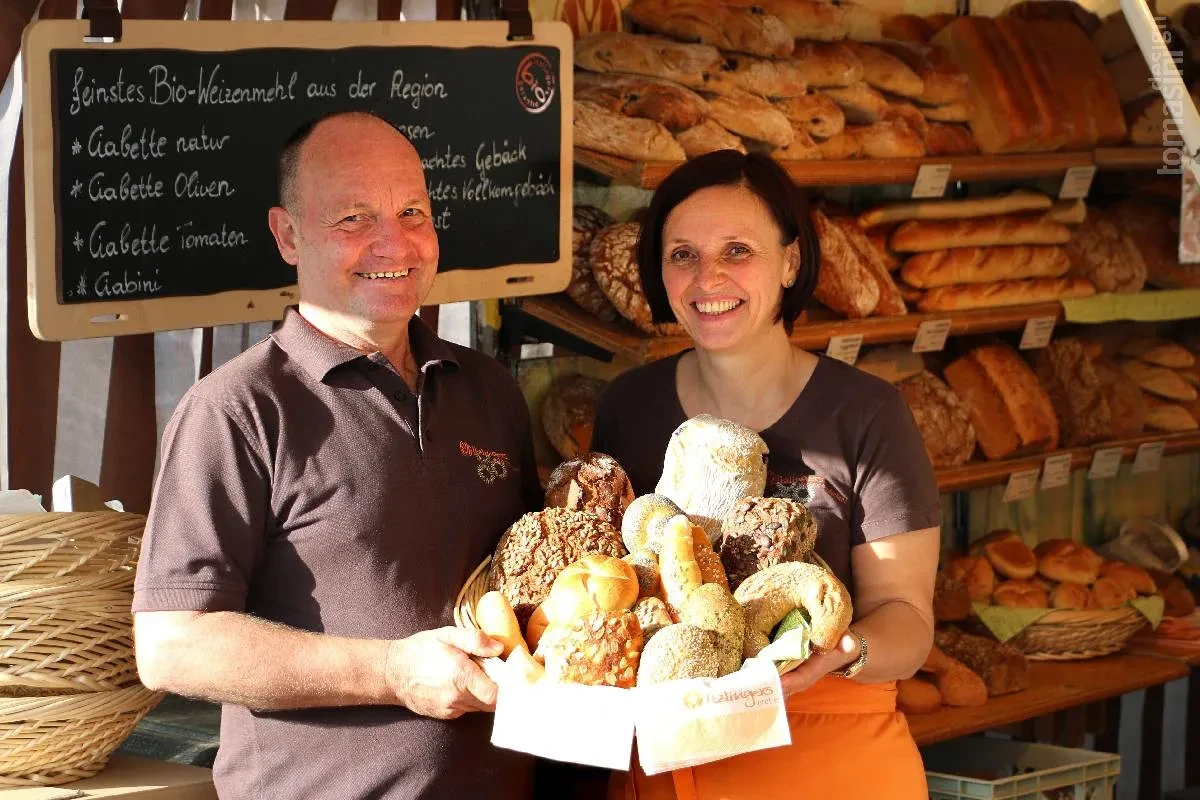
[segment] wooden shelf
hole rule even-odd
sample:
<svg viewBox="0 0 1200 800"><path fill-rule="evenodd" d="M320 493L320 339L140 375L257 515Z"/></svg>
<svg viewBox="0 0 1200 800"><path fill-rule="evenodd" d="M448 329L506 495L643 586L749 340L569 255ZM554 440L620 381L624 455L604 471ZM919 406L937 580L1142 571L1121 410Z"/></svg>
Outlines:
<svg viewBox="0 0 1200 800"><path fill-rule="evenodd" d="M943 708L933 713L907 716L910 730L919 745L926 745L1003 726L1169 682L1187 676L1189 667L1183 662L1172 658L1121 654L1093 660L1060 662L1032 662L1031 667L1031 686L1024 691L990 699L986 705L973 708Z"/></svg>
<svg viewBox="0 0 1200 800"><path fill-rule="evenodd" d="M1087 152L1041 153L996 156L975 155L969 156L830 161L819 160L781 162L795 182L803 186L833 186L913 183L922 164L951 164L950 180L978 180L1031 178L1060 176L1070 167L1087 166L1094 164L1093 152ZM639 162L575 147L574 156L575 163L619 183L652 189L683 162ZM1139 154L1140 166L1122 168L1143 168L1149 164L1149 154ZM1159 159L1155 164L1161 164L1161 150L1156 150Z"/></svg>
<svg viewBox="0 0 1200 800"><path fill-rule="evenodd" d="M1140 633L1132 639L1128 649L1132 654L1139 655L1178 659L1193 667L1200 667L1200 640L1170 639L1162 637L1155 637L1151 632L1144 635Z"/></svg>
<svg viewBox="0 0 1200 800"><path fill-rule="evenodd" d="M1093 153L1093 162L1098 169L1108 171L1142 170L1155 169L1164 166L1164 149L1160 147L1130 146L1132 147L1117 147L1097 148Z"/></svg>
<svg viewBox="0 0 1200 800"><path fill-rule="evenodd" d="M1071 470L1088 468L1096 450L1117 447L1123 448L1123 459L1128 460L1134 457L1139 446L1146 443L1162 441L1165 445L1164 455L1196 451L1200 450L1200 431L1184 433L1170 434L1164 433L1126 440L1106 442L1087 447L1063 450L1022 458L999 461L971 463L955 468L938 470L937 475L939 490L945 493L969 490L1005 483L1011 473L1040 468L1046 458L1065 453L1071 454Z"/></svg>
<svg viewBox="0 0 1200 800"><path fill-rule="evenodd" d="M1018 330L1031 318L1050 316L1062 319L1062 306L1057 302L1039 304L947 313L915 314L893 317L871 317L859 320L811 318L797 321L791 339L797 345L813 351L823 351L832 336L863 334L863 344L877 344L913 340L922 321L951 318L950 336ZM668 357L691 347L691 340L685 336L663 337L646 335L624 320L607 323L582 310L564 295L544 295L519 300L520 306L527 314L637 364L642 364Z"/></svg>

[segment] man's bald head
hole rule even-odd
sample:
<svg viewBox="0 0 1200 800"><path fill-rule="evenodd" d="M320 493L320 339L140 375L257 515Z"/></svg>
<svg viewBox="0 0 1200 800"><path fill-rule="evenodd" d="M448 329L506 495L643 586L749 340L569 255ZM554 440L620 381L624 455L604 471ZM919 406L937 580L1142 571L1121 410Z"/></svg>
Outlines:
<svg viewBox="0 0 1200 800"><path fill-rule="evenodd" d="M309 120L294 131L285 143L278 160L278 204L296 214L299 208L299 185L301 158L304 146L319 128L331 122L353 120L369 124L377 124L386 127L399 138L408 143L407 138L389 122L376 114L367 111L353 110L343 110L329 113Z"/></svg>

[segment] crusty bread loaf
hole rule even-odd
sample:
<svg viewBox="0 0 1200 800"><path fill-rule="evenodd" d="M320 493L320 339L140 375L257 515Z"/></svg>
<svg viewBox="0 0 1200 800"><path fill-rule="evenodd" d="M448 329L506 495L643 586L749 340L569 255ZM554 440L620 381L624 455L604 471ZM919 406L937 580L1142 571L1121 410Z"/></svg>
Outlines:
<svg viewBox="0 0 1200 800"><path fill-rule="evenodd" d="M1064 248L1049 246L997 246L988 248L968 247L918 253L909 257L901 270L901 276L910 285L920 288L929 288L957 284L980 283L1040 277L1057 277L1065 274L1070 266Z"/></svg>
<svg viewBox="0 0 1200 800"><path fill-rule="evenodd" d="M697 125L675 135L677 140L683 148L686 155L689 159L719 150L730 149L743 153L747 152L745 146L739 137L729 132L718 123L709 118Z"/></svg>
<svg viewBox="0 0 1200 800"><path fill-rule="evenodd" d="M1196 365L1196 358L1189 350L1174 342L1154 336L1136 336L1122 343L1118 351L1120 355L1132 357L1154 365L1176 369L1184 369Z"/></svg>
<svg viewBox="0 0 1200 800"><path fill-rule="evenodd" d="M578 374L572 374L556 380L547 392L541 406L541 423L550 443L563 459L572 459L589 450L595 418L598 399L607 384L602 380Z"/></svg>
<svg viewBox="0 0 1200 800"><path fill-rule="evenodd" d="M1093 296L1096 288L1086 279L1077 277L1064 277L1003 281L994 283L957 286L945 286L927 290L917 303L919 310L927 312L961 310L1042 303L1071 298Z"/></svg>
<svg viewBox="0 0 1200 800"><path fill-rule="evenodd" d="M1178 261L1179 232L1177 228L1178 200L1170 212L1148 198L1133 196L1121 200L1106 209L1107 216L1133 244L1145 263L1146 280L1157 286L1177 287L1181 285L1176 279L1181 268ZM1090 217L1099 216L1094 208Z"/></svg>
<svg viewBox="0 0 1200 800"><path fill-rule="evenodd" d="M592 272L590 261L590 243L598 231L614 223L613 218L598 208L584 205L576 205L573 212L573 254L571 279L566 289L567 295L580 307L601 319L610 322L615 321L619 314L600 288Z"/></svg>
<svg viewBox="0 0 1200 800"><path fill-rule="evenodd" d="M925 88L920 76L901 60L883 49L870 44L848 41L845 46L863 63L863 80L870 85L882 91L905 97L914 98L919 97Z"/></svg>
<svg viewBox="0 0 1200 800"><path fill-rule="evenodd" d="M1119 97L1099 54L1085 33L1078 26L1061 22L1044 22L1036 28L1034 34L1038 38L1044 52L1048 52L1057 69L1066 69L1072 77L1073 91L1064 93L1063 97L1069 104L1068 113L1081 115L1080 124L1091 120L1095 127L1095 144L1103 146L1118 144L1125 139L1127 129ZM1083 100L1084 108L1074 111L1075 102Z"/></svg>
<svg viewBox="0 0 1200 800"><path fill-rule="evenodd" d="M849 86L839 87L829 87L824 90L841 108L848 123L861 124L871 124L884 118L889 110L887 99L865 82L861 81Z"/></svg>
<svg viewBox="0 0 1200 800"><path fill-rule="evenodd" d="M606 454L594 452L585 452L560 464L552 473L547 483L545 498L545 508L563 508L590 512L620 529L624 512L635 496L630 480L624 470L616 460Z"/></svg>
<svg viewBox="0 0 1200 800"><path fill-rule="evenodd" d="M835 136L845 128L845 116L841 109L833 99L822 91L811 91L804 95L777 101L773 104L788 117L794 128L798 128L812 136L824 139Z"/></svg>
<svg viewBox="0 0 1200 800"><path fill-rule="evenodd" d="M924 371L899 383L898 388L912 412L932 465L936 468L959 467L968 460L974 451L976 442L974 430L966 403L944 383L930 372Z"/></svg>
<svg viewBox="0 0 1200 800"><path fill-rule="evenodd" d="M840 227L851 249L879 287L879 300L874 312L881 316L896 316L908 314L908 310L900 291L894 281L882 256L852 218L844 217L832 221Z"/></svg>
<svg viewBox="0 0 1200 800"><path fill-rule="evenodd" d="M1115 364L1105 359L1094 359L1093 365L1106 400L1110 408L1112 420L1112 434L1115 439L1126 439L1141 436L1145 428L1148 406L1145 396L1136 383L1130 378Z"/></svg>
<svg viewBox="0 0 1200 800"><path fill-rule="evenodd" d="M817 525L803 504L784 498L745 497L736 503L723 523L719 554L731 587L734 591L749 576L765 568L788 561L804 560L812 553L817 534Z"/></svg>
<svg viewBox="0 0 1200 800"><path fill-rule="evenodd" d="M860 158L863 154L862 147L857 136L864 126L857 125L847 125L840 133L818 142L818 146L825 160L847 160Z"/></svg>
<svg viewBox="0 0 1200 800"><path fill-rule="evenodd" d="M1124 373L1138 384L1143 391L1175 402L1187 402L1196 401L1198 394L1197 389L1182 379L1179 375L1169 368L1152 365L1137 359L1125 359L1120 362L1120 366Z"/></svg>
<svg viewBox="0 0 1200 800"><path fill-rule="evenodd" d="M1059 422L1062 445L1066 447L1080 447L1112 438L1112 414L1102 387L1091 362L1077 338L1057 339L1033 354L1033 363L1035 372L1049 396Z"/></svg>
<svg viewBox="0 0 1200 800"><path fill-rule="evenodd" d="M1062 103L1058 82L1050 71L1050 66L1039 54L1030 41L1030 32L1037 24L1013 18L1005 17L996 20L996 28L1002 37L1005 46L1020 70L1020 75L1029 93L1037 119L1036 127L1039 133L1026 149L1034 151L1052 151L1060 149L1066 142L1076 140L1074 122L1061 114Z"/></svg>
<svg viewBox="0 0 1200 800"><path fill-rule="evenodd" d="M1122 12L1117 11L1112 13L1104 19L1098 29L1092 32L1092 41L1099 55L1106 61L1110 61L1129 52L1137 49L1137 43Z"/></svg>
<svg viewBox="0 0 1200 800"><path fill-rule="evenodd" d="M694 41L715 46L721 49L769 57L785 57L791 54L794 37L782 21L757 7L716 4L702 0L633 0L625 9L625 13L636 23L649 29L686 41Z"/></svg>
<svg viewBox="0 0 1200 800"><path fill-rule="evenodd" d="M929 122L916 105L906 100L895 98L888 98L889 110L885 115L884 120L895 119L901 120L921 136L923 142L928 128Z"/></svg>
<svg viewBox="0 0 1200 800"><path fill-rule="evenodd" d="M764 98L788 98L802 96L807 92L808 87L803 75L791 61L780 59L768 59L737 53L723 53L723 59L718 71L710 74L710 87L717 92L726 91L730 85Z"/></svg>
<svg viewBox="0 0 1200 800"><path fill-rule="evenodd" d="M956 393L966 401L979 444L988 459L995 460L1056 449L1059 439L1059 426L1050 400L1034 373L1015 351L1005 345L987 345L973 350L949 364L944 371L945 380Z"/></svg>
<svg viewBox="0 0 1200 800"><path fill-rule="evenodd" d="M851 318L863 318L872 313L879 304L880 298L878 285L867 266L862 263L856 252L848 241L842 228L831 221L822 212L813 210L812 216L815 230L820 241L822 264L814 294L817 300L828 307Z"/></svg>
<svg viewBox="0 0 1200 800"><path fill-rule="evenodd" d="M1022 653L1011 645L998 643L992 639L963 633L957 628L950 626L935 631L935 644L951 657L960 661L983 678L990 696L999 696L1024 690L1030 684L1029 663Z"/></svg>
<svg viewBox="0 0 1200 800"><path fill-rule="evenodd" d="M793 127L794 138L791 144L785 148L776 149L771 154L774 159L785 161L798 161L819 160L823 158L821 149L807 132L797 127Z"/></svg>
<svg viewBox="0 0 1200 800"><path fill-rule="evenodd" d="M680 131L697 125L709 115L706 101L693 91L673 82L658 78L610 73L596 73L580 71L575 77L575 102L587 102L627 116L646 118L658 122L671 131Z"/></svg>
<svg viewBox="0 0 1200 800"><path fill-rule="evenodd" d="M776 17L787 27L795 39L822 41L830 42L845 39L847 32L846 14L841 5L823 0L734 0L735 4L744 5L755 5L762 8L766 13Z"/></svg>
<svg viewBox="0 0 1200 800"><path fill-rule="evenodd" d="M1006 9L1005 15L1015 17L1029 21L1062 21L1077 25L1090 35L1101 27L1101 19L1094 13L1073 0L1022 0Z"/></svg>
<svg viewBox="0 0 1200 800"><path fill-rule="evenodd" d="M983 247L995 245L1054 245L1067 243L1071 237L1070 229L1059 223L1044 220L1034 215L1014 215L961 220L909 220L895 230L889 240L891 248L898 252L917 252L967 247Z"/></svg>
<svg viewBox="0 0 1200 800"><path fill-rule="evenodd" d="M901 61L917 74L922 83L922 92L912 98L927 106L939 106L958 105L966 109L969 105L969 88L966 74L953 60L944 48L930 45L918 45L899 42L881 42L877 46Z"/></svg>
<svg viewBox="0 0 1200 800"><path fill-rule="evenodd" d="M1093 213L1082 223L1075 228L1066 249L1069 260L1071 274L1087 278L1101 291L1114 292L1139 292L1147 279L1147 266L1132 238L1123 231L1116 218L1100 213Z"/></svg>
<svg viewBox="0 0 1200 800"><path fill-rule="evenodd" d="M795 135L791 124L785 115L761 97L742 90L733 90L715 97L708 103L711 118L731 132L781 148L788 147L792 142Z"/></svg>
<svg viewBox="0 0 1200 800"><path fill-rule="evenodd" d="M922 106L920 109L923 116L930 121L949 123L969 123L971 118L971 107L969 102L958 102L933 106Z"/></svg>
<svg viewBox="0 0 1200 800"><path fill-rule="evenodd" d="M552 626L542 640L538 654L544 658L547 679L554 681L623 688L631 688L635 685L644 641L638 618L630 611L612 612L597 611L564 624Z"/></svg>
<svg viewBox="0 0 1200 800"><path fill-rule="evenodd" d="M575 42L575 63L578 67L596 72L626 73L666 79L694 89L708 88L706 73L717 71L721 62L721 56L717 49L708 45L688 44L655 37L616 32L603 32L582 37Z"/></svg>
<svg viewBox="0 0 1200 800"><path fill-rule="evenodd" d="M816 87L825 87L848 86L863 80L863 64L843 43L796 42L790 61L797 68L808 85Z"/></svg>
<svg viewBox="0 0 1200 800"><path fill-rule="evenodd" d="M962 219L1036 211L1051 208L1052 200L1044 194L1029 190L1015 190L1009 193L986 197L965 199L925 200L886 204L861 214L858 218L859 225L864 228L871 228L881 225L909 220Z"/></svg>
<svg viewBox="0 0 1200 800"><path fill-rule="evenodd" d="M686 159L685 153L666 128L654 120L632 118L590 103L580 101L573 104L574 121L573 126L575 146L634 160L682 161Z"/></svg>
<svg viewBox="0 0 1200 800"><path fill-rule="evenodd" d="M971 555L981 555L987 558L998 574L1006 578L1026 581L1033 578L1037 571L1037 559L1033 551L1016 531L1001 529L991 532L972 543L968 550Z"/></svg>
<svg viewBox="0 0 1200 800"><path fill-rule="evenodd" d="M636 260L636 246L641 227L636 223L620 223L603 229L596 234L590 246L590 260L593 273L599 286L619 313L643 332L651 334L668 334L681 332L677 323L657 324L653 322L650 308L642 287Z"/></svg>
<svg viewBox="0 0 1200 800"><path fill-rule="evenodd" d="M1124 105L1154 94L1156 90L1148 64L1138 48L1107 62L1105 66L1120 103Z"/></svg>

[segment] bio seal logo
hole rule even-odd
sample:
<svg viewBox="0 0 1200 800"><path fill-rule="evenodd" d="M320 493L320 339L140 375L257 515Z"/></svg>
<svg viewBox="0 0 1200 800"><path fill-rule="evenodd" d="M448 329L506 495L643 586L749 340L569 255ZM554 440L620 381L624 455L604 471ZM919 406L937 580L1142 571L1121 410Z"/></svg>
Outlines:
<svg viewBox="0 0 1200 800"><path fill-rule="evenodd" d="M704 696L702 692L691 690L684 694L683 699L683 703L687 709L694 710L700 707L704 702Z"/></svg>
<svg viewBox="0 0 1200 800"><path fill-rule="evenodd" d="M557 81L551 62L546 56L540 53L530 53L523 58L517 67L515 85L517 98L525 110L534 114L540 113L550 106L556 93Z"/></svg>

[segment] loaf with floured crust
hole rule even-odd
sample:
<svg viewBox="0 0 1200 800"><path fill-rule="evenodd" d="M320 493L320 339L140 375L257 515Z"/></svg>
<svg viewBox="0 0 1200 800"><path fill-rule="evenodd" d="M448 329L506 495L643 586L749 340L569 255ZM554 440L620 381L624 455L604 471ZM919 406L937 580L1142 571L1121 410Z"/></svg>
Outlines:
<svg viewBox="0 0 1200 800"><path fill-rule="evenodd" d="M822 91L811 91L802 96L778 101L773 104L785 114L794 127L801 129L811 136L825 139L839 134L844 128L846 123L844 113L833 99Z"/></svg>
<svg viewBox="0 0 1200 800"><path fill-rule="evenodd" d="M908 314L908 310L903 298L890 273L883 257L862 230L858 227L853 218L845 217L831 221L841 228L846 240L852 251L874 280L879 290L879 300L874 312L881 316L896 316Z"/></svg>
<svg viewBox="0 0 1200 800"><path fill-rule="evenodd" d="M633 0L625 9L625 13L636 23L648 29L686 41L693 41L711 45L726 50L777 58L785 57L791 54L794 38L790 30L777 18L766 13L759 7L716 4L702 0Z"/></svg>
<svg viewBox="0 0 1200 800"><path fill-rule="evenodd" d="M825 0L754 0L750 1L736 0L735 4L760 6L766 13L779 19L787 27L794 38L799 40L838 41L846 37L848 29L845 10L839 5Z"/></svg>
<svg viewBox="0 0 1200 800"><path fill-rule="evenodd" d="M795 134L786 116L763 98L740 89L735 89L729 92L718 95L709 102L710 117L729 131L748 138L768 143L774 147L785 148L792 144Z"/></svg>
<svg viewBox="0 0 1200 800"><path fill-rule="evenodd" d="M827 87L824 92L836 102L844 113L847 123L860 124L870 124L883 119L889 111L887 99L879 92L862 80L851 85L842 87Z"/></svg>
<svg viewBox="0 0 1200 800"><path fill-rule="evenodd" d="M924 83L920 76L900 59L881 48L861 42L848 41L845 45L863 64L863 80L870 85L882 91L908 98L919 98L924 90Z"/></svg>
<svg viewBox="0 0 1200 800"><path fill-rule="evenodd" d="M912 98L927 106L961 105L964 109L969 107L970 97L967 75L954 62L944 48L931 45L916 45L899 42L881 42L876 45L904 63L922 80L922 91Z"/></svg>
<svg viewBox="0 0 1200 800"><path fill-rule="evenodd" d="M978 153L978 147L970 131L965 125L944 122L930 121L927 126L923 138L927 155L936 156L968 155Z"/></svg>
<svg viewBox="0 0 1200 800"><path fill-rule="evenodd" d="M1095 286L1085 279L1077 277L1063 277L1002 281L986 284L946 286L926 290L917 304L919 309L926 312L959 310L1033 304L1095 295Z"/></svg>
<svg viewBox="0 0 1200 800"><path fill-rule="evenodd" d="M901 382L897 386L910 409L919 430L932 465L936 468L957 467L968 461L975 449L976 439L967 405L952 389L930 372L924 371Z"/></svg>
<svg viewBox="0 0 1200 800"><path fill-rule="evenodd" d="M944 371L944 379L956 393L966 401L979 444L988 460L995 460L1056 449L1059 439L1059 426L1050 400L1031 369L1012 348L1002 345L987 345L973 350L949 364Z"/></svg>
<svg viewBox="0 0 1200 800"><path fill-rule="evenodd" d="M779 99L803 96L809 88L801 71L788 59L769 59L736 53L723 53L722 62L717 70L709 73L711 90L719 93L733 86L764 98Z"/></svg>
<svg viewBox="0 0 1200 800"><path fill-rule="evenodd" d="M1032 359L1035 372L1049 396L1059 422L1062 445L1066 447L1080 447L1112 438L1112 414L1098 377L1080 342L1072 337L1054 340L1046 347L1035 351Z"/></svg>
<svg viewBox="0 0 1200 800"><path fill-rule="evenodd" d="M705 154L719 150L730 149L743 153L747 152L744 144L740 138L727 130L714 120L707 119L697 125L676 134L676 139L683 148L688 158L695 158Z"/></svg>
<svg viewBox="0 0 1200 800"><path fill-rule="evenodd" d="M1130 378L1114 363L1106 359L1100 358L1093 360L1093 367L1111 412L1113 438L1118 439L1126 439L1141 436L1145 428L1148 406L1145 396L1136 383Z"/></svg>
<svg viewBox="0 0 1200 800"><path fill-rule="evenodd" d="M814 210L811 216L820 244L822 264L814 294L817 300L828 307L850 318L863 318L872 313L880 302L879 288L867 266L863 264L847 239L843 229L819 211Z"/></svg>
<svg viewBox="0 0 1200 800"><path fill-rule="evenodd" d="M623 73L666 79L694 89L706 89L708 85L706 73L718 70L722 59L719 51L712 46L677 42L662 38L619 32L601 32L582 37L575 42L575 64L580 68L596 72Z"/></svg>
<svg viewBox="0 0 1200 800"><path fill-rule="evenodd" d="M609 73L578 72L575 77L575 102L586 102L629 116L655 120L671 131L683 130L697 125L708 116L708 105L702 97L686 87L664 79Z"/></svg>
<svg viewBox="0 0 1200 800"><path fill-rule="evenodd" d="M807 132L797 127L793 126L794 139L788 147L774 150L771 154L774 159L786 161L798 161L819 160L824 157L821 149Z"/></svg>
<svg viewBox="0 0 1200 800"><path fill-rule="evenodd" d="M1139 292L1145 284L1148 273L1146 263L1132 237L1123 230L1116 218L1102 213L1093 212L1086 220L1075 228L1066 249L1071 274L1087 278L1102 292Z"/></svg>
<svg viewBox="0 0 1200 800"><path fill-rule="evenodd" d="M791 57L792 64L797 68L808 85L818 87L849 86L863 79L863 64L843 43L830 43L798 41Z"/></svg>
<svg viewBox="0 0 1200 800"><path fill-rule="evenodd" d="M634 160L682 161L687 158L682 148L663 125L652 120L629 117L594 104L582 101L573 103L573 118L574 146Z"/></svg>
<svg viewBox="0 0 1200 800"><path fill-rule="evenodd" d="M962 220L911 220L900 225L892 234L889 241L891 248L898 252L917 252L968 247L983 247L995 245L1055 245L1067 243L1071 238L1071 230L1063 224L1044 220L1037 216L1013 215Z"/></svg>
<svg viewBox="0 0 1200 800"><path fill-rule="evenodd" d="M1070 264L1064 248L1051 246L997 246L993 247L966 247L918 253L909 257L901 269L901 276L910 285L924 289L957 284L991 283L997 281L1041 277L1057 277L1066 274Z"/></svg>
<svg viewBox="0 0 1200 800"><path fill-rule="evenodd" d="M590 246L590 260L596 281L611 303L623 317L645 333L664 335L679 334L683 329L676 323L655 323L642 287L636 259L636 247L641 225L632 222L613 225L603 229L596 234Z"/></svg>

